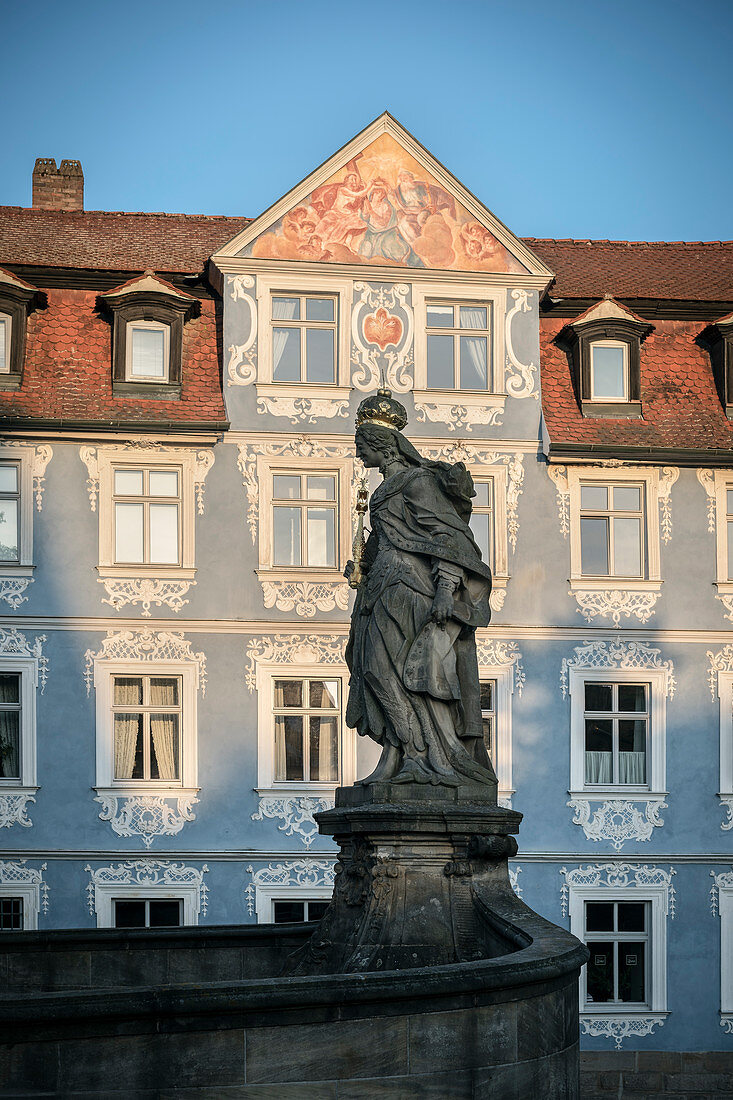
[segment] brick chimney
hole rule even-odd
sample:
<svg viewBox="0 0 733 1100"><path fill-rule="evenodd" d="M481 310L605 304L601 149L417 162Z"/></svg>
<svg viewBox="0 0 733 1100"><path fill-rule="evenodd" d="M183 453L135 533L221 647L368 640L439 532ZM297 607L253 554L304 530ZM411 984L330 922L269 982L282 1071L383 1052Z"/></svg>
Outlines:
<svg viewBox="0 0 733 1100"><path fill-rule="evenodd" d="M84 180L81 162L76 160L62 160L58 169L54 158L37 158L32 175L32 204L34 209L73 211L82 211L84 207L83 198Z"/></svg>

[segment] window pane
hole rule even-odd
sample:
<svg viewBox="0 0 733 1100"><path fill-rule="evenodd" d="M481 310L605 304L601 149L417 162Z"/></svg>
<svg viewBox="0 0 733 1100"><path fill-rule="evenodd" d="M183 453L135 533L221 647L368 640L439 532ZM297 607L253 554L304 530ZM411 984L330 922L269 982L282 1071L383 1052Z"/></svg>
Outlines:
<svg viewBox="0 0 733 1100"><path fill-rule="evenodd" d="M585 684L585 711L599 711L608 712L612 710L612 686L609 684L601 684L589 682Z"/></svg>
<svg viewBox="0 0 733 1100"><path fill-rule="evenodd" d="M273 311L272 315L274 320L296 320L300 318L300 302L298 298L273 297Z"/></svg>
<svg viewBox="0 0 733 1100"><path fill-rule="evenodd" d="M614 999L613 972L614 945L612 941L589 942L590 957L587 967L587 1001L595 1003L609 1001Z"/></svg>
<svg viewBox="0 0 733 1100"><path fill-rule="evenodd" d="M301 481L300 476L294 475L273 475L273 496L278 499L286 499L295 500L300 499L301 489Z"/></svg>
<svg viewBox="0 0 733 1100"><path fill-rule="evenodd" d="M308 564L312 566L335 566L335 510L309 508L307 512Z"/></svg>
<svg viewBox="0 0 733 1100"><path fill-rule="evenodd" d="M639 486L613 486L613 506L614 510L625 511L635 511L637 512L641 510L641 490Z"/></svg>
<svg viewBox="0 0 733 1100"><path fill-rule="evenodd" d="M614 552L614 576L640 576L642 571L641 558L641 520L636 518L624 518L614 517L613 524Z"/></svg>
<svg viewBox="0 0 733 1100"><path fill-rule="evenodd" d="M610 932L614 931L614 907L613 903L599 902L586 902L586 930L589 932Z"/></svg>
<svg viewBox="0 0 733 1100"><path fill-rule="evenodd" d="M429 388L450 389L455 388L454 363L454 341L452 336L444 335L428 335L427 362L427 384Z"/></svg>
<svg viewBox="0 0 733 1100"><path fill-rule="evenodd" d="M4 318L0 318L0 373L9 373L10 351L8 335L9 335L9 326L7 322Z"/></svg>
<svg viewBox="0 0 733 1100"><path fill-rule="evenodd" d="M608 520L604 518L595 518L581 517L581 570L584 575L608 575Z"/></svg>
<svg viewBox="0 0 733 1100"><path fill-rule="evenodd" d="M277 716L276 721L276 771L281 779L298 781L304 779L303 738L303 718L299 716ZM279 761L279 756L284 753L284 770Z"/></svg>
<svg viewBox="0 0 733 1100"><path fill-rule="evenodd" d="M116 900L113 902L114 910L114 923L116 928L142 928L146 926L145 917L145 901L141 900Z"/></svg>
<svg viewBox="0 0 733 1100"><path fill-rule="evenodd" d="M332 322L334 321L334 301L330 299L307 298L306 301L306 320Z"/></svg>
<svg viewBox="0 0 733 1100"><path fill-rule="evenodd" d="M453 327L453 307L449 305L428 304L427 309L427 323L428 327L435 327L444 328Z"/></svg>
<svg viewBox="0 0 733 1100"><path fill-rule="evenodd" d="M625 396L624 348L619 347L596 345L591 347L592 365L592 395L594 399L623 399Z"/></svg>
<svg viewBox="0 0 733 1100"><path fill-rule="evenodd" d="M487 513L473 513L470 518L470 527L481 554L482 559L490 565L493 565L492 558L491 515Z"/></svg>
<svg viewBox="0 0 733 1100"><path fill-rule="evenodd" d="M487 339L483 337L468 337L460 336L460 388L468 390L483 389L488 389L487 346Z"/></svg>
<svg viewBox="0 0 733 1100"><path fill-rule="evenodd" d="M150 757L151 779L158 780L177 781L179 777L179 713L156 714L151 712L150 719L150 726L152 743Z"/></svg>
<svg viewBox="0 0 733 1100"><path fill-rule="evenodd" d="M143 496L143 470L115 470L115 494L126 496Z"/></svg>
<svg viewBox="0 0 733 1100"><path fill-rule="evenodd" d="M20 761L20 710L0 710L0 777L7 779L20 779L21 772Z"/></svg>
<svg viewBox="0 0 733 1100"><path fill-rule="evenodd" d="M459 309L459 325L462 328L475 329L487 329L487 308L483 306L461 306Z"/></svg>
<svg viewBox="0 0 733 1100"><path fill-rule="evenodd" d="M488 481L474 481L474 491L473 504L474 508L479 507L489 507L491 504L491 496L492 482Z"/></svg>
<svg viewBox="0 0 733 1100"><path fill-rule="evenodd" d="M338 706L338 681L334 680L326 681L318 681L312 680L309 685L309 706L313 708L324 709L336 709Z"/></svg>
<svg viewBox="0 0 733 1100"><path fill-rule="evenodd" d="M273 328L273 381L300 381L301 375L300 363L301 355L301 337L299 328Z"/></svg>
<svg viewBox="0 0 733 1100"><path fill-rule="evenodd" d="M18 535L18 499L7 498L0 500L0 561L19 561Z"/></svg>
<svg viewBox="0 0 733 1100"><path fill-rule="evenodd" d="M480 684L480 704L481 710L494 710L494 681L482 681Z"/></svg>
<svg viewBox="0 0 733 1100"><path fill-rule="evenodd" d="M134 779L144 778L144 765L142 735L143 727L143 719L142 714L123 714L115 713L114 718L115 760L115 780Z"/></svg>
<svg viewBox="0 0 733 1100"><path fill-rule="evenodd" d="M115 503L115 561L121 563L143 563L143 504L127 504Z"/></svg>
<svg viewBox="0 0 733 1100"><path fill-rule="evenodd" d="M167 899L165 900L151 900L149 903L149 925L151 928L168 927L179 927L181 924L181 904L179 900L173 899Z"/></svg>
<svg viewBox="0 0 733 1100"><path fill-rule="evenodd" d="M131 375L137 377L159 378L163 379L166 373L165 366L165 335L164 330L132 327L132 342Z"/></svg>
<svg viewBox="0 0 733 1100"><path fill-rule="evenodd" d="M726 489L726 495L727 503L726 508L728 516L729 515L733 514L733 489Z"/></svg>
<svg viewBox="0 0 733 1100"><path fill-rule="evenodd" d="M0 464L0 492L5 493L12 493L17 492L18 484L18 470L17 466L10 464Z"/></svg>
<svg viewBox="0 0 733 1100"><path fill-rule="evenodd" d="M610 784L613 780L613 758L612 754L613 738L613 725L612 720L585 719L585 784Z"/></svg>
<svg viewBox="0 0 733 1100"><path fill-rule="evenodd" d="M307 498L311 500L324 500L331 501L335 500L335 478L331 476L308 476L306 480L307 482Z"/></svg>
<svg viewBox="0 0 733 1100"><path fill-rule="evenodd" d="M165 471L151 470L149 474L149 492L151 496L174 497L178 497L178 475L176 471Z"/></svg>
<svg viewBox="0 0 733 1100"><path fill-rule="evenodd" d="M493 731L493 725L494 721L493 716L482 716L482 737L484 745L488 754L491 756L493 751L494 738Z"/></svg>
<svg viewBox="0 0 733 1100"><path fill-rule="evenodd" d="M728 521L727 525L728 545L728 579L733 579L733 521Z"/></svg>
<svg viewBox="0 0 733 1100"><path fill-rule="evenodd" d="M150 563L165 563L169 564L178 562L178 505L172 505L150 504Z"/></svg>
<svg viewBox="0 0 733 1100"><path fill-rule="evenodd" d="M299 680L275 680L274 685L274 704L276 708L287 707L298 707L302 706L302 691L303 683Z"/></svg>
<svg viewBox="0 0 733 1100"><path fill-rule="evenodd" d="M325 901L309 901L307 904L307 921L312 922L318 921L323 917L330 902L323 900Z"/></svg>
<svg viewBox="0 0 733 1100"><path fill-rule="evenodd" d="M618 978L619 984L618 997L621 1002L644 1002L646 998L645 987L645 942L619 942L617 947L618 953Z"/></svg>
<svg viewBox="0 0 733 1100"><path fill-rule="evenodd" d="M276 901L273 903L274 917L274 923L278 924L287 923L303 922L305 919L305 903L301 901Z"/></svg>
<svg viewBox="0 0 733 1100"><path fill-rule="evenodd" d="M20 674L14 673L0 673L0 704L19 704L20 700Z"/></svg>
<svg viewBox="0 0 733 1100"><path fill-rule="evenodd" d="M114 677L114 691L113 693L115 706L138 706L142 705L143 697L143 683L142 678L132 677Z"/></svg>
<svg viewBox="0 0 733 1100"><path fill-rule="evenodd" d="M313 383L332 384L335 380L334 329L306 329L306 381Z"/></svg>
<svg viewBox="0 0 733 1100"><path fill-rule="evenodd" d="M619 720L619 766L618 782L629 784L642 784L646 782L646 720L637 721Z"/></svg>
<svg viewBox="0 0 733 1100"><path fill-rule="evenodd" d="M325 717L311 716L309 720L310 746L310 779L316 781L338 781L338 725L336 717Z"/></svg>
<svg viewBox="0 0 733 1100"><path fill-rule="evenodd" d="M300 508L273 507L273 560L275 565L301 565L301 512Z"/></svg>
<svg viewBox="0 0 733 1100"><path fill-rule="evenodd" d="M163 707L174 707L179 705L179 681L177 677L153 677L150 681L150 702L152 706Z"/></svg>
<svg viewBox="0 0 733 1100"><path fill-rule="evenodd" d="M2 897L0 900L0 931L23 930L23 897Z"/></svg>
<svg viewBox="0 0 733 1100"><path fill-rule="evenodd" d="M581 509L595 511L602 510L607 510L608 504L608 487L603 485L597 485L583 484L581 487Z"/></svg>
<svg viewBox="0 0 733 1100"><path fill-rule="evenodd" d="M622 932L645 932L645 923L646 903L626 902L618 903L618 930Z"/></svg>
<svg viewBox="0 0 733 1100"><path fill-rule="evenodd" d="M626 712L642 712L646 710L646 686L642 684L619 684L618 689L618 705L619 711Z"/></svg>

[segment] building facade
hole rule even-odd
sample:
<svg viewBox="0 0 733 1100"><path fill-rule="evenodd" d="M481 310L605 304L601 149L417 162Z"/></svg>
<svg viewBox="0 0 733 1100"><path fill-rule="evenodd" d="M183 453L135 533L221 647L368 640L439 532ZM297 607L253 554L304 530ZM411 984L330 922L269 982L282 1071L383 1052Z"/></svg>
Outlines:
<svg viewBox="0 0 733 1100"><path fill-rule="evenodd" d="M342 572L351 552L355 496L365 477L353 453L353 417L363 396L385 385L408 407L408 434L425 457L467 464L476 482L473 531L493 569L492 624L478 639L484 725L502 800L525 814L512 882L531 907L587 941L592 951L581 989L583 1042L590 1049L718 1050L733 1043L733 261L733 245L519 240L389 115L377 120L258 219L84 212L78 162L37 162L32 209L0 208L0 827L0 913L4 929L198 924L317 919L332 889L335 847L319 835L312 815L333 803L334 788L369 773L379 751L344 726L350 593Z"/></svg>

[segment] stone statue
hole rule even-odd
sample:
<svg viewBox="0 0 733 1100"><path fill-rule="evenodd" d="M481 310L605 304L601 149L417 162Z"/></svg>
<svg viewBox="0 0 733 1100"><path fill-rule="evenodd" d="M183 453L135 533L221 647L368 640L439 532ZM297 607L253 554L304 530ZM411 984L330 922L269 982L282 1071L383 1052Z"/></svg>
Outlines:
<svg viewBox="0 0 733 1100"><path fill-rule="evenodd" d="M357 413L356 453L367 468L379 468L384 480L370 498L371 532L358 562L350 561L344 574L357 592L346 656L351 675L346 721L362 735L370 736L384 747L376 770L361 783L366 786L381 782L456 787L484 785L485 798L496 791L496 778L483 742L475 636L475 628L488 625L491 576L469 528L474 482L463 463L451 464L425 460L401 433L408 419L404 407L385 389L361 402Z"/></svg>

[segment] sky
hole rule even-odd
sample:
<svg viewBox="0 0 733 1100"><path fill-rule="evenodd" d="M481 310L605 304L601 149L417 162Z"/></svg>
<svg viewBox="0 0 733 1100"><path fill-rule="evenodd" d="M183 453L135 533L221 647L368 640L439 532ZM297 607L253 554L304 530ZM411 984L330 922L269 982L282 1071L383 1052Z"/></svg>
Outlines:
<svg viewBox="0 0 733 1100"><path fill-rule="evenodd" d="M127 0L123 3L106 0L2 0L4 29L0 53L0 89L5 107L0 204L29 206L33 165L37 156L82 160L86 209L156 211L257 216L383 111L388 110L500 219L520 236L648 240L733 240L733 0L397 0L359 4L349 0Z"/></svg>

